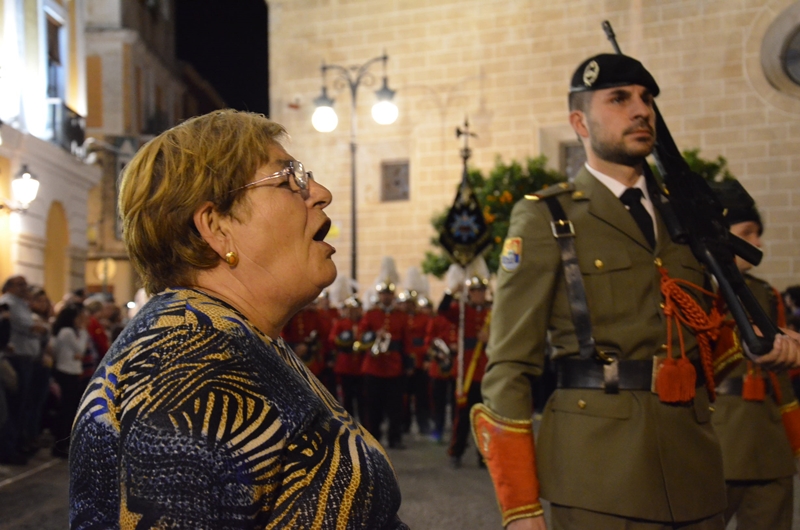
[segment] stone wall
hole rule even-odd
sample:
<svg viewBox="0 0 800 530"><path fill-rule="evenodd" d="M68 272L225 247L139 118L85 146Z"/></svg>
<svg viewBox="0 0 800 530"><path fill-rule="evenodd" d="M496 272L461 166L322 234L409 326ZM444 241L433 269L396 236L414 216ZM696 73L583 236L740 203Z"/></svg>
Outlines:
<svg viewBox="0 0 800 530"><path fill-rule="evenodd" d="M522 159L545 152L557 167L559 142L575 138L567 124L566 92L571 74L581 60L596 53L613 51L600 26L603 19L611 20L623 51L640 59L656 77L662 89L658 104L680 148L700 148L703 158L727 157L731 170L756 198L766 221L764 264L755 271L781 289L800 280L800 98L777 91L767 80L761 66L762 43L770 25L799 4L785 0L437 0L269 0L271 117L287 127L292 137L287 149L314 171L317 179L331 189L335 199L328 211L342 234L331 242L339 249L335 258L341 273L349 274L350 192L350 99L347 89L337 88L328 74L329 95L335 97L340 126L330 134L317 133L310 124L314 98L320 94L320 62L355 66L387 51L389 58L387 73L401 117L391 126L376 125L369 114L382 70L375 64L376 86L359 88L357 110L358 225L359 279L363 289L375 280L382 255L394 255L402 275L410 265L419 265L433 233L428 219L451 203L461 173L460 146L454 132L468 114L474 132L472 165L489 171L496 157ZM410 201L380 202L380 161L408 158L410 165ZM434 283L434 295L442 286Z"/></svg>

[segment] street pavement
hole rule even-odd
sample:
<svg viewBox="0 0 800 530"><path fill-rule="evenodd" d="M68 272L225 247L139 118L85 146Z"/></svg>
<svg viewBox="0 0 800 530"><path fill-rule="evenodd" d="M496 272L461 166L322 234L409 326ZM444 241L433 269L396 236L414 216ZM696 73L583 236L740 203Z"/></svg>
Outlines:
<svg viewBox="0 0 800 530"><path fill-rule="evenodd" d="M461 468L453 469L446 454L446 446L412 434L406 438L407 450L388 450L396 471L403 497L400 516L413 530L501 530L499 513L487 470L479 468L474 448L468 448ZM50 451L42 449L25 467L0 466L0 530L62 530L68 528L68 467L66 461L50 457ZM795 516L793 530L800 530L800 482L795 478ZM732 521L729 530L736 528Z"/></svg>

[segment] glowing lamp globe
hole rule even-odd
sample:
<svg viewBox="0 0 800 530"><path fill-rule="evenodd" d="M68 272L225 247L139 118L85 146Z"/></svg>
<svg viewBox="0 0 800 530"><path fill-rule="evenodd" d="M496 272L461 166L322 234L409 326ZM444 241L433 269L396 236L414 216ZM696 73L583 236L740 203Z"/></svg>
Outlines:
<svg viewBox="0 0 800 530"><path fill-rule="evenodd" d="M388 125L394 123L398 116L398 108L393 102L384 100L376 103L372 108L372 118L378 123L382 125Z"/></svg>

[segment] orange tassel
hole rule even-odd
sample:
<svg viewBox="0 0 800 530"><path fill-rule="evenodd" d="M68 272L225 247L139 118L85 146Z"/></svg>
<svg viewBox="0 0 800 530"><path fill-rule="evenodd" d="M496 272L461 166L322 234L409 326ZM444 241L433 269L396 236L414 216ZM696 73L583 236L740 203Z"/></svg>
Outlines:
<svg viewBox="0 0 800 530"><path fill-rule="evenodd" d="M680 402L687 402L695 398L695 392L697 376L695 368L689 360L685 357L682 357L677 360L677 366L679 371L680 385Z"/></svg>
<svg viewBox="0 0 800 530"><path fill-rule="evenodd" d="M760 370L753 370L752 363L748 362L748 368L747 373L744 377L742 391L742 399L749 401L754 401L763 402L766 397L766 388L765 381L760 372Z"/></svg>
<svg viewBox="0 0 800 530"><path fill-rule="evenodd" d="M656 388L661 402L668 403L681 402L681 379L680 370L674 358L666 358L662 363L659 369L656 378Z"/></svg>

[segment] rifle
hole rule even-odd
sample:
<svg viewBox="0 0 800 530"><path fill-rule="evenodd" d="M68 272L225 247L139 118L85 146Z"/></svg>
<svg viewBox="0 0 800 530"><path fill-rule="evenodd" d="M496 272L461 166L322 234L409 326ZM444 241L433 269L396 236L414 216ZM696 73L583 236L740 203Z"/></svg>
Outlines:
<svg viewBox="0 0 800 530"><path fill-rule="evenodd" d="M693 172L679 151L657 106L654 101L653 108L656 118L656 143L652 153L664 183L663 193L668 196L668 200L662 195L648 164L643 164L649 189L659 190L658 206L662 213L671 238L678 243L687 244L698 261L704 264L717 283L720 291L741 333L744 351L750 358L754 359L771 351L775 336L782 333L766 314L746 284L743 276L735 264L735 254L753 265L759 265L763 255L760 249L731 234L724 218L724 209L718 198L704 178ZM611 25L608 21L603 21L602 27L617 54L622 54ZM755 326L763 336L756 335Z"/></svg>

